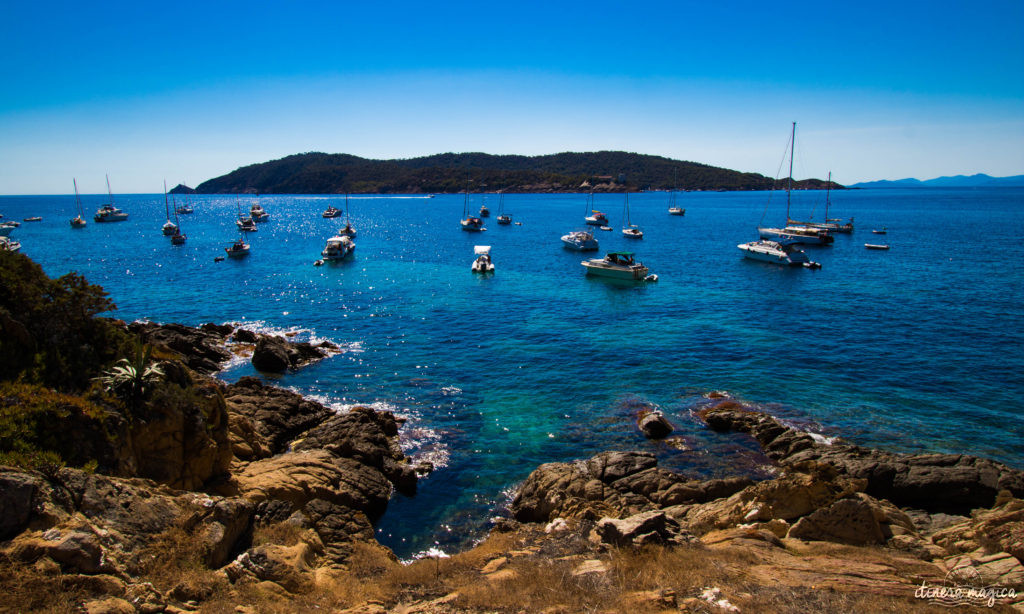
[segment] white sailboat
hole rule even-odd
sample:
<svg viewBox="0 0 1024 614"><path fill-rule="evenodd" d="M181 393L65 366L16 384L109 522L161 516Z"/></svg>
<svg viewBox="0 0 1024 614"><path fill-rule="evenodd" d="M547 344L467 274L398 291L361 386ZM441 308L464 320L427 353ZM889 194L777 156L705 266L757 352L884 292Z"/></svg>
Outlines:
<svg viewBox="0 0 1024 614"><path fill-rule="evenodd" d="M478 217L468 216L467 211L468 203L469 187L467 183L464 200L464 204L461 223L460 221L462 230L469 232L479 232L483 230L483 221Z"/></svg>
<svg viewBox="0 0 1024 614"><path fill-rule="evenodd" d="M73 182L75 191L76 211L76 217L70 220L70 224L72 228L82 228L86 226L86 221L84 218L84 212L77 187L77 181L73 177Z"/></svg>
<svg viewBox="0 0 1024 614"><path fill-rule="evenodd" d="M166 220L162 228L163 235L168 236L175 235L178 231L178 226L174 223L170 221L170 207L168 201L168 195L166 185L166 179L164 182L165 208Z"/></svg>
<svg viewBox="0 0 1024 614"><path fill-rule="evenodd" d="M782 228L770 227L758 227L759 236L763 239L780 243L795 243L819 245L826 245L834 242L834 238L825 230L802 225L790 225L790 211L793 161L795 145L795 130L796 122L793 122L792 127L790 146L789 175L787 183L787 208L786 212L787 226Z"/></svg>
<svg viewBox="0 0 1024 614"><path fill-rule="evenodd" d="M680 216L685 215L685 208L679 207L677 201L677 193L678 195L677 187L678 171L677 167L674 171L674 182L672 191L670 193L668 211L669 215Z"/></svg>
<svg viewBox="0 0 1024 614"><path fill-rule="evenodd" d="M630 217L628 197L628 189L625 194L625 201L624 210L627 225L622 228L622 233L626 238L637 239L643 239L643 232L637 225L630 223Z"/></svg>
<svg viewBox="0 0 1024 614"><path fill-rule="evenodd" d="M345 209L346 224L338 233L339 236L346 236L352 238L356 237L356 231L350 222L349 215L349 196L346 192Z"/></svg>
<svg viewBox="0 0 1024 614"><path fill-rule="evenodd" d="M829 218L830 195L831 179L831 171L829 171L826 186L825 217L825 222L813 222L811 221L803 222L792 220L787 220L787 225L802 225L811 227L817 229L825 230L831 233L841 233L848 234L853 232L854 224L854 218L850 217L848 222L844 223L840 218Z"/></svg>
<svg viewBox="0 0 1024 614"><path fill-rule="evenodd" d="M511 215L504 212L504 192L502 191L499 195L499 200L497 222L500 225L507 225L511 224L512 220Z"/></svg>
<svg viewBox="0 0 1024 614"><path fill-rule="evenodd" d="M594 193L592 190L588 196L585 215L585 223L588 225L603 226L607 226L608 220L605 214L599 210L593 209L594 203ZM591 215L586 215L587 212Z"/></svg>

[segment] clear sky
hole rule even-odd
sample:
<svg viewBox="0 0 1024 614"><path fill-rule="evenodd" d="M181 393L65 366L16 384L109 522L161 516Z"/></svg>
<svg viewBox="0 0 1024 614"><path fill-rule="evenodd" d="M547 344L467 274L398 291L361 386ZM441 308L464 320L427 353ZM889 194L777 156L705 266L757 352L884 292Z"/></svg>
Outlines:
<svg viewBox="0 0 1024 614"><path fill-rule="evenodd" d="M104 174L109 172L115 192L159 192L163 181L193 185L243 166L309 150L388 158L471 151L533 155L566 151L627 150L777 176L792 121L798 122L796 177L823 177L831 170L839 183L986 172L997 177L1024 173L1024 1L830 2L479 2L38 2L2 1L0 75L0 194L68 193L74 176L83 192L105 192Z"/></svg>

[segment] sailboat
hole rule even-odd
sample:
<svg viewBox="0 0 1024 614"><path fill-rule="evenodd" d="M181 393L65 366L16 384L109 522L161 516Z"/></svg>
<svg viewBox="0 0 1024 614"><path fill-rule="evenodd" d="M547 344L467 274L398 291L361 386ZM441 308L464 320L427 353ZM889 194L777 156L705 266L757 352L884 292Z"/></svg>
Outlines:
<svg viewBox="0 0 1024 614"><path fill-rule="evenodd" d="M75 192L76 210L77 216L69 221L72 228L82 228L86 226L86 222L84 218L84 213L77 187L77 181L73 177L73 181Z"/></svg>
<svg viewBox="0 0 1024 614"><path fill-rule="evenodd" d="M184 244L187 238L187 236L180 231L180 224L178 216L178 208L174 200L174 195L171 193L171 204L172 208L175 212L175 231L171 236L171 241L172 245L179 246Z"/></svg>
<svg viewBox="0 0 1024 614"><path fill-rule="evenodd" d="M831 179L831 171L829 171L826 187L825 218L825 222L802 222L791 220L787 220L787 225L802 225L824 230L834 233L841 233L848 234L853 232L853 224L854 220L852 216L847 223L842 223L841 218L829 218L830 195Z"/></svg>
<svg viewBox="0 0 1024 614"><path fill-rule="evenodd" d="M479 215L481 217L490 217L490 211L486 204L486 193L482 193L481 208L480 206Z"/></svg>
<svg viewBox="0 0 1024 614"><path fill-rule="evenodd" d="M681 216L685 215L686 209L678 206L677 201L677 196L678 192L677 189L678 169L675 169L674 174L674 182L672 191L670 193L668 213L675 216Z"/></svg>
<svg viewBox="0 0 1024 614"><path fill-rule="evenodd" d="M588 225L605 226L608 224L608 220L605 214L598 210L593 209L594 203L594 193L592 190L588 196L585 214L591 213L585 217L585 223Z"/></svg>
<svg viewBox="0 0 1024 614"><path fill-rule="evenodd" d="M350 223L349 214L349 208L348 204L349 200L349 196L346 192L345 209L346 225L338 232L338 236L346 236L352 238L356 237L356 231Z"/></svg>
<svg viewBox="0 0 1024 614"><path fill-rule="evenodd" d="M195 212L191 204L191 200L187 191L184 195L185 199L184 205L180 206L176 206L175 209L176 214L191 214ZM173 199L173 192L172 197Z"/></svg>
<svg viewBox="0 0 1024 614"><path fill-rule="evenodd" d="M175 235L178 231L178 226L174 223L170 221L170 209L168 201L168 195L166 185L166 181L164 181L165 203L165 210L167 218L165 223L162 228L163 235L168 236Z"/></svg>
<svg viewBox="0 0 1024 614"><path fill-rule="evenodd" d="M512 220L511 215L504 212L504 192L502 191L499 195L499 201L497 221L498 225L507 225L511 224Z"/></svg>
<svg viewBox="0 0 1024 614"><path fill-rule="evenodd" d="M128 217L127 213L115 207L109 180L109 175L107 175L106 180L110 202L104 205L98 210L94 216L94 221L99 223L125 221Z"/></svg>
<svg viewBox="0 0 1024 614"><path fill-rule="evenodd" d="M467 182L465 194L462 218L460 223L463 231L472 232L479 232L483 230L483 220L477 217L468 216L467 214L469 187Z"/></svg>
<svg viewBox="0 0 1024 614"><path fill-rule="evenodd" d="M239 230L245 232L256 232L258 229L254 220L251 216L244 216L239 203L236 197L236 207L238 214L236 221L236 224Z"/></svg>
<svg viewBox="0 0 1024 614"><path fill-rule="evenodd" d="M795 243L818 245L824 245L833 243L834 239L827 230L800 225L790 225L790 215L793 157L795 146L795 130L796 122L793 121L790 145L789 175L787 183L787 209L786 213L787 225L783 228L772 228L758 227L760 239L786 244Z"/></svg>
<svg viewBox="0 0 1024 614"><path fill-rule="evenodd" d="M622 233L625 237L635 239L643 239L643 232L638 226L630 223L630 218L628 198L628 189L625 194L625 198L624 211L627 224L622 229Z"/></svg>

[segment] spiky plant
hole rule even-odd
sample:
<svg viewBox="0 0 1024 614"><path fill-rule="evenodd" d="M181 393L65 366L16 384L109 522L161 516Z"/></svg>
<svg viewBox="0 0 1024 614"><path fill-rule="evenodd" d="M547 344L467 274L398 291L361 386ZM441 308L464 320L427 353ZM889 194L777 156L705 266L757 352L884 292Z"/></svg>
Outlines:
<svg viewBox="0 0 1024 614"><path fill-rule="evenodd" d="M95 379L109 392L118 395L132 410L136 409L155 383L163 377L164 373L159 363L149 364L153 347L139 343L134 354L131 358L122 358L111 368Z"/></svg>

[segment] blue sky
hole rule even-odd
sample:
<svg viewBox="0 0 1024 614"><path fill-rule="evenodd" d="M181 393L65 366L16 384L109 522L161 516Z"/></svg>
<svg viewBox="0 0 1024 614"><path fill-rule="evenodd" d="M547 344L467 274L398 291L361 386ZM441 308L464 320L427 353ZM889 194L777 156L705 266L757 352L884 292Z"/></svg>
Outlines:
<svg viewBox="0 0 1024 614"><path fill-rule="evenodd" d="M823 177L831 170L839 182L981 173L1003 176L1024 173L1024 2L858 2L856 6L828 3L695 2L447 3L378 2L47 3L32 5L4 0L0 65L0 194L67 193L75 176L84 192L102 192L106 172L117 192L156 192L164 181L193 185L241 166L304 151L341 152L376 158L411 157L449 151L533 154L610 149L648 153L776 176L792 120L798 122L796 175Z"/></svg>

